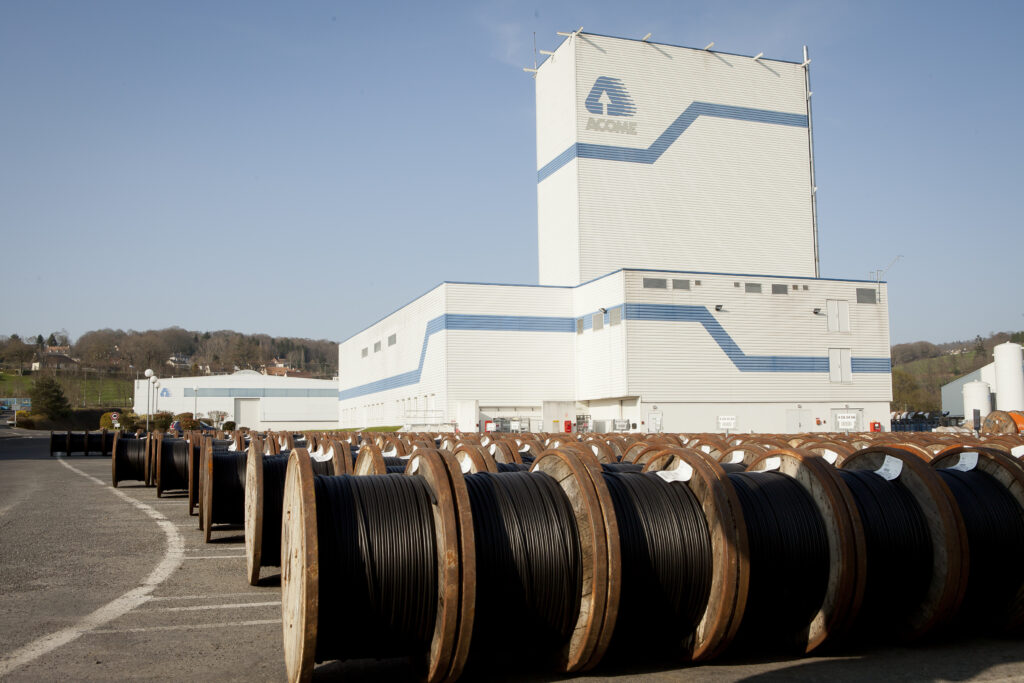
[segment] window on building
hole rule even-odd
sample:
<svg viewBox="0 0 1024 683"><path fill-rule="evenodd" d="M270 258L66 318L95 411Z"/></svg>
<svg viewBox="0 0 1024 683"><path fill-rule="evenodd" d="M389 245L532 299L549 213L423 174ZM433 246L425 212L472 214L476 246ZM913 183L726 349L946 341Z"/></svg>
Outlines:
<svg viewBox="0 0 1024 683"><path fill-rule="evenodd" d="M797 284L793 284L792 286L792 290L796 291L799 290L799 285Z"/></svg>
<svg viewBox="0 0 1024 683"><path fill-rule="evenodd" d="M362 356L364 358L368 356L368 351L369 353L368 347L364 347L361 351L361 358Z"/></svg>
<svg viewBox="0 0 1024 683"><path fill-rule="evenodd" d="M397 334L395 333L396 334L391 334L388 338L388 347L393 346L396 344L397 340Z"/></svg>
<svg viewBox="0 0 1024 683"><path fill-rule="evenodd" d="M808 290L808 285L803 285L803 290L806 291Z"/></svg>
<svg viewBox="0 0 1024 683"><path fill-rule="evenodd" d="M592 326L595 331L603 329L604 323L604 314L600 312L593 314L592 321Z"/></svg>
<svg viewBox="0 0 1024 683"><path fill-rule="evenodd" d="M695 286L701 286L702 284L701 280L695 280L694 283Z"/></svg>
<svg viewBox="0 0 1024 683"><path fill-rule="evenodd" d="M734 286L735 288L739 288L741 285L741 283L739 282L734 282Z"/></svg>
<svg viewBox="0 0 1024 683"><path fill-rule="evenodd" d="M374 343L373 351L376 353L381 351L382 343L378 341Z"/></svg>
<svg viewBox="0 0 1024 683"><path fill-rule="evenodd" d="M826 300L827 326L828 332L850 332L849 302L845 300Z"/></svg>
<svg viewBox="0 0 1024 683"><path fill-rule="evenodd" d="M622 308L620 307L610 309L609 314L609 326L617 325L621 324L622 316Z"/></svg>
<svg viewBox="0 0 1024 683"><path fill-rule="evenodd" d="M852 383L851 349L845 348L829 348L829 374L830 382L835 383Z"/></svg>
<svg viewBox="0 0 1024 683"><path fill-rule="evenodd" d="M675 290L690 290L690 281L687 279L672 279L672 288Z"/></svg>
<svg viewBox="0 0 1024 683"><path fill-rule="evenodd" d="M667 280L664 278L648 278L644 277L643 280L643 288L663 289L667 289Z"/></svg>
<svg viewBox="0 0 1024 683"><path fill-rule="evenodd" d="M757 283L745 283L744 289L746 293L761 293L762 289L761 284Z"/></svg>
<svg viewBox="0 0 1024 683"><path fill-rule="evenodd" d="M858 304L877 304L877 291L873 288L856 288L856 299Z"/></svg>
<svg viewBox="0 0 1024 683"><path fill-rule="evenodd" d="M576 319L576 334L582 334L584 330L584 322L583 318L578 318L580 319Z"/></svg>
<svg viewBox="0 0 1024 683"><path fill-rule="evenodd" d="M772 283L772 294L788 295L788 291L787 285L783 284L778 284Z"/></svg>

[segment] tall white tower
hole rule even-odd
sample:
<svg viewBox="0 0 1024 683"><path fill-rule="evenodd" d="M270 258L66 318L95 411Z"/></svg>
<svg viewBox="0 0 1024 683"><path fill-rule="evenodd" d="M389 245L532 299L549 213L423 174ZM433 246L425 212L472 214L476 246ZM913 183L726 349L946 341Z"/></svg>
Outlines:
<svg viewBox="0 0 1024 683"><path fill-rule="evenodd" d="M580 33L569 37L539 69L536 78L540 285L575 285L624 267L815 277L816 234L812 209L810 126L805 65Z"/></svg>

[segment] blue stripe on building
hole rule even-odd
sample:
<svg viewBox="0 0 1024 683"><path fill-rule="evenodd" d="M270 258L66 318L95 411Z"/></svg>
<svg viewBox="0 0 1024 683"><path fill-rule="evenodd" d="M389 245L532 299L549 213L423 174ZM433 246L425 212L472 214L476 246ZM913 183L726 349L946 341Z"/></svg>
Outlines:
<svg viewBox="0 0 1024 683"><path fill-rule="evenodd" d="M585 143L575 143L542 167L538 172L538 184L570 162L574 157L634 163L653 164L700 116L799 127L808 127L808 119L806 115L693 101L647 149Z"/></svg>
<svg viewBox="0 0 1024 683"><path fill-rule="evenodd" d="M830 370L828 356L757 356L745 354L706 306L628 303L623 305L623 320L637 320L700 323L740 372L779 372L826 373ZM455 314L445 314L429 321L425 331L417 369L337 392L339 401L415 384L420 381L430 336L443 330L514 331L571 333L576 331L576 318ZM890 358L852 358L851 367L853 373L882 373L890 371ZM592 329L592 315L583 316L584 329ZM608 313L604 317L607 325Z"/></svg>
<svg viewBox="0 0 1024 683"><path fill-rule="evenodd" d="M245 398L300 398L323 397L333 397L336 390L332 389L308 389L256 388L198 388L198 398L222 398L226 397ZM183 397L195 397L195 391L191 388L184 388Z"/></svg>

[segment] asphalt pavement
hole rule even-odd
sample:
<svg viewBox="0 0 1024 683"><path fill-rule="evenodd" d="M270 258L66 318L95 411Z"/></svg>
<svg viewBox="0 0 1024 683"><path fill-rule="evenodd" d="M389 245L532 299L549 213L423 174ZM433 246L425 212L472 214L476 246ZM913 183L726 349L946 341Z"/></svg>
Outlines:
<svg viewBox="0 0 1024 683"><path fill-rule="evenodd" d="M49 457L46 435L0 426L0 679L15 681L90 680L283 680L285 675L281 642L279 575L265 568L262 586L250 587L245 578L244 542L241 529L214 532L215 543L205 544L184 498L176 494L158 499L154 489L126 481L117 490L110 486L110 458L92 456ZM703 666L682 667L656 652L639 653L627 666L604 667L579 678L589 680L800 681L975 681L1024 680L1024 638L949 639L920 646L833 652L829 656L774 660L727 657ZM412 679L414 673L404 661L327 663L316 669L315 679L395 680ZM471 679L520 680L522 675L484 664ZM510 639L509 648L529 647L529 634ZM559 680L555 677L530 676L532 680Z"/></svg>

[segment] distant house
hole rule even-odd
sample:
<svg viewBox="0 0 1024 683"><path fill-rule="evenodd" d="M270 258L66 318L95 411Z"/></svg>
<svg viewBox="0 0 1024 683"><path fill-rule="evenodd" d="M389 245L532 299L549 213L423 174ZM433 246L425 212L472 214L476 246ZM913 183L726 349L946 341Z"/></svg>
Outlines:
<svg viewBox="0 0 1024 683"><path fill-rule="evenodd" d="M49 370L60 370L74 368L78 366L78 360L70 357L70 346L44 346L44 350L40 353L34 354L31 366L32 371Z"/></svg>
<svg viewBox="0 0 1024 683"><path fill-rule="evenodd" d="M287 360L279 358L275 358L263 367L263 374L269 376L304 378L313 378L312 373L304 371L297 370L291 367Z"/></svg>
<svg viewBox="0 0 1024 683"><path fill-rule="evenodd" d="M191 357L184 354L176 354L171 355L166 362L166 365L170 366L176 369L187 369L191 367L192 361Z"/></svg>

